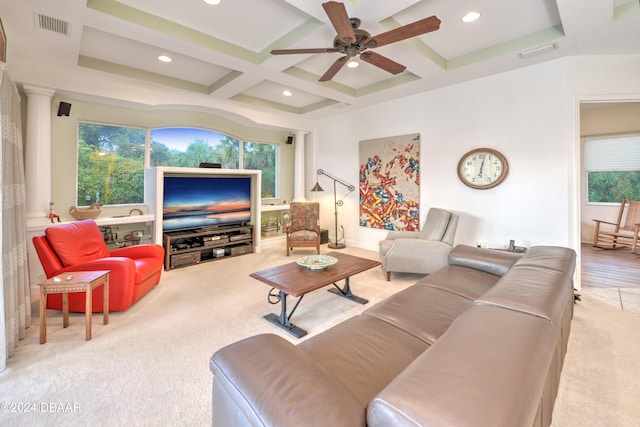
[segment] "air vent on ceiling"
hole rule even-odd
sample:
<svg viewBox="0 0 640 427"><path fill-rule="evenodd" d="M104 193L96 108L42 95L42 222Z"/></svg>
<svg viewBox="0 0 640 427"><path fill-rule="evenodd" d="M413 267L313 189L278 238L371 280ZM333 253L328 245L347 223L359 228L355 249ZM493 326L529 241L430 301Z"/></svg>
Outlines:
<svg viewBox="0 0 640 427"><path fill-rule="evenodd" d="M36 24L38 28L58 33L69 37L70 31L70 23L66 21L36 12L35 13Z"/></svg>
<svg viewBox="0 0 640 427"><path fill-rule="evenodd" d="M553 50L558 49L558 42L549 44L537 47L520 52L518 55L523 59L553 51Z"/></svg>

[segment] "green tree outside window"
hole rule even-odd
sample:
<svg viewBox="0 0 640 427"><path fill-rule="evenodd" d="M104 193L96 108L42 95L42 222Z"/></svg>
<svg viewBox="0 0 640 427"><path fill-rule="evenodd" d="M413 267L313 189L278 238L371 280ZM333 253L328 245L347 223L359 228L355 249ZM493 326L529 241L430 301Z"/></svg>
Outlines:
<svg viewBox="0 0 640 427"><path fill-rule="evenodd" d="M132 204L144 202L144 165L145 129L131 128L85 123L80 123L79 128L78 155L78 173L77 206L86 206L93 203L112 204Z"/></svg>
<svg viewBox="0 0 640 427"><path fill-rule="evenodd" d="M276 145L263 143L249 142L243 143L243 161L245 169L253 169L262 171L262 189L261 196L264 198L272 198L277 197L276 186Z"/></svg>
<svg viewBox="0 0 640 427"><path fill-rule="evenodd" d="M126 204L139 204L144 202L144 174L146 129L86 123L79 123L77 206L87 206L93 203L99 203L107 205ZM239 169L241 164L244 169L257 169L262 171L262 197L268 198L277 197L277 145L257 142L244 142L242 146L238 139L211 130L192 128L162 128L151 130L150 155L149 163L153 167L160 166L194 168L199 167L200 163L220 163L223 169Z"/></svg>
<svg viewBox="0 0 640 427"><path fill-rule="evenodd" d="M640 200L640 171L608 171L604 172L587 172L588 188L588 202L597 203L620 203L624 195L629 200Z"/></svg>
<svg viewBox="0 0 640 427"><path fill-rule="evenodd" d="M584 153L584 169L586 173L587 199L589 203L619 203L625 195L628 200L640 200L640 134L617 135L585 137L583 149Z"/></svg>

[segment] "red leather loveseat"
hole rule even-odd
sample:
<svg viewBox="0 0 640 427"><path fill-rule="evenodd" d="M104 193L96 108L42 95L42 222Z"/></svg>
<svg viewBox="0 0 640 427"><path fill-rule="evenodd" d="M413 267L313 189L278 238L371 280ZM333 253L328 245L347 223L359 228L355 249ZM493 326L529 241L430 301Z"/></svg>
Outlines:
<svg viewBox="0 0 640 427"><path fill-rule="evenodd" d="M47 228L44 235L33 237L33 243L47 278L71 271L110 270L109 295L109 311L124 311L159 283L163 266L164 249L161 245L145 244L120 248L110 252L95 221L90 219ZM83 293L71 293L68 298L69 312L85 312L85 298ZM103 305L103 288L98 288L93 291L92 312L101 312ZM62 294L52 294L47 296L47 308L62 310Z"/></svg>

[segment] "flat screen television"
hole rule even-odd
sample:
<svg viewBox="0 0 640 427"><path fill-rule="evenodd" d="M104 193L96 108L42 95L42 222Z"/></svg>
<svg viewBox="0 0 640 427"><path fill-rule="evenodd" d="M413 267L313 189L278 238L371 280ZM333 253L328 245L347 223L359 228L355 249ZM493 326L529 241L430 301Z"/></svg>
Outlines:
<svg viewBox="0 0 640 427"><path fill-rule="evenodd" d="M164 176L163 212L163 230L167 231L174 230L206 228L232 224L248 223L251 218L251 177L204 176Z"/></svg>

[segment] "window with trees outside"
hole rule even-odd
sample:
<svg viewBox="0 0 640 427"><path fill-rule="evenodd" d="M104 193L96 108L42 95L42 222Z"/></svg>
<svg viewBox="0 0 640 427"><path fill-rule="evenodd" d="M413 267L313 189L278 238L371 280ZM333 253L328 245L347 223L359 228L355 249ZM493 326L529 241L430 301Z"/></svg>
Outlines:
<svg viewBox="0 0 640 427"><path fill-rule="evenodd" d="M277 197L277 173L276 160L277 146L274 144L270 144L255 142L244 142L242 153L244 169L262 170L262 198L273 198Z"/></svg>
<svg viewBox="0 0 640 427"><path fill-rule="evenodd" d="M146 130L141 128L124 127L87 123L80 123L78 131L78 161L77 206L85 206L95 203L107 205L120 204L138 204L144 202L144 169Z"/></svg>
<svg viewBox="0 0 640 427"><path fill-rule="evenodd" d="M238 169L241 164L243 169L262 170L262 186L261 197L266 198L277 197L276 185L277 169L277 145L258 142L241 142L237 139L214 131L194 128L162 128L151 130L151 166L198 167L201 162L214 163L220 163L222 168Z"/></svg>
<svg viewBox="0 0 640 427"><path fill-rule="evenodd" d="M584 167L586 175L587 189L587 199L589 203L620 203L624 195L630 200L640 200L640 134L636 135L621 135L605 137L589 137L584 139Z"/></svg>
<svg viewBox="0 0 640 427"><path fill-rule="evenodd" d="M79 123L78 187L77 196L78 206L86 206L92 203L100 203L106 205L144 203L144 167L145 163L151 166L198 167L201 162L220 163L222 168L233 169L258 169L262 171L262 197L277 197L277 145L258 142L243 142L233 137L209 130L194 128L162 128L149 130L150 146L148 163L145 159L146 129L114 126L86 123Z"/></svg>

